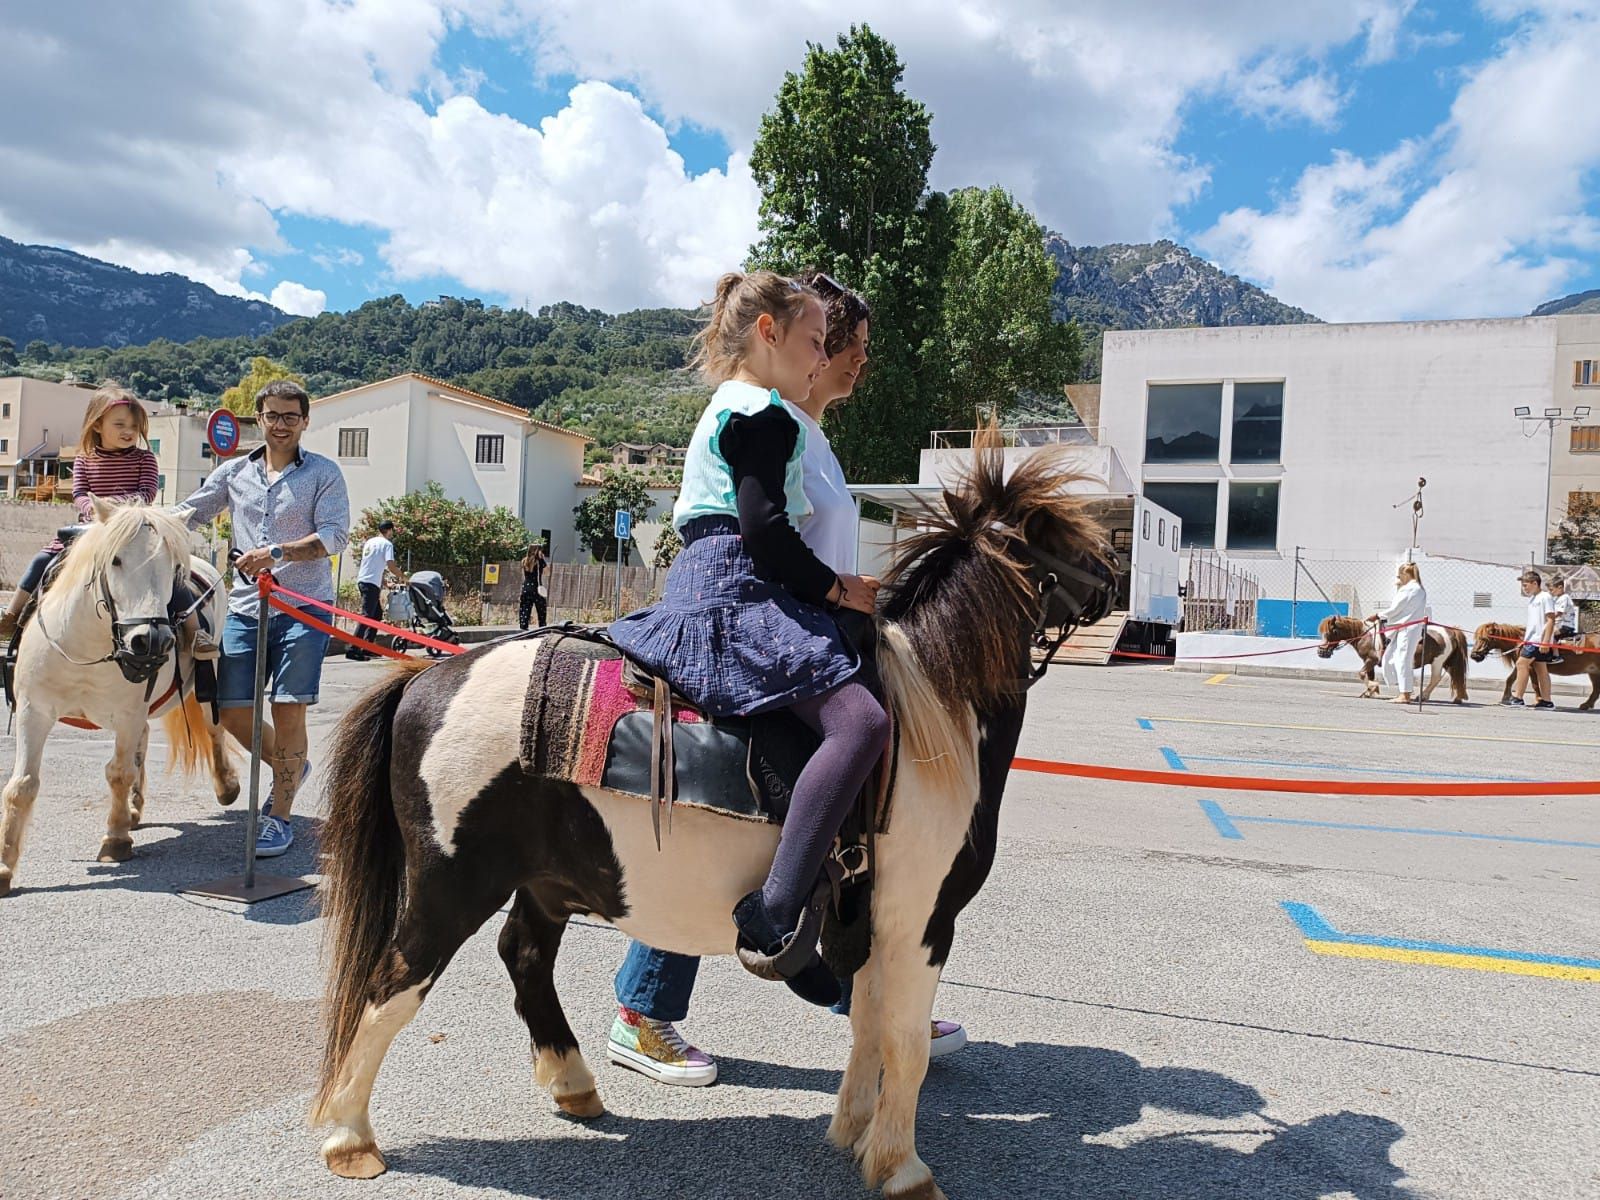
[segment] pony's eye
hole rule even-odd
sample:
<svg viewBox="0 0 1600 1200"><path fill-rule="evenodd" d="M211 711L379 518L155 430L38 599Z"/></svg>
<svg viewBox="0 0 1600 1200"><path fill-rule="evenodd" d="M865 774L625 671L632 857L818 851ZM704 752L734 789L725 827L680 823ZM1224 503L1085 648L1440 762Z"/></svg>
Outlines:
<svg viewBox="0 0 1600 1200"><path fill-rule="evenodd" d="M111 561L111 565L115 567L120 567L122 564L120 556L114 556Z"/></svg>

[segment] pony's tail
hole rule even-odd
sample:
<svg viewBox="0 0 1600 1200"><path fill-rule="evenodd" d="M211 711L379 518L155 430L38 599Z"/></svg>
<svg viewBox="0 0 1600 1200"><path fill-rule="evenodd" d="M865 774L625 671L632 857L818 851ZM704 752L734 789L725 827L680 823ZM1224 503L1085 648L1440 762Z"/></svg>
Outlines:
<svg viewBox="0 0 1600 1200"><path fill-rule="evenodd" d="M323 946L328 968L327 1004L323 1015L325 1039L319 1086L312 1108L312 1123L320 1123L365 1010L370 984L384 955L397 921L405 852L392 802L390 779L393 721L406 685L415 674L432 664L425 661L395 670L364 694L340 721L328 752L327 817L321 836L323 880L318 892L326 923Z"/></svg>
<svg viewBox="0 0 1600 1200"><path fill-rule="evenodd" d="M929 774L933 785L975 795L978 784L976 736L948 708L922 669L904 632L892 621L880 624L878 643L878 664L890 710L898 723L902 761L908 758L920 771Z"/></svg>
<svg viewBox="0 0 1600 1200"><path fill-rule="evenodd" d="M1468 699L1467 684L1468 648L1465 635L1462 631L1453 628L1447 631L1451 644L1450 652L1446 658L1444 665L1451 681L1452 699L1458 702L1464 702Z"/></svg>
<svg viewBox="0 0 1600 1200"><path fill-rule="evenodd" d="M169 749L167 770L189 776L212 769L215 746L212 729L200 703L192 693L186 693L181 704L168 710L162 717Z"/></svg>

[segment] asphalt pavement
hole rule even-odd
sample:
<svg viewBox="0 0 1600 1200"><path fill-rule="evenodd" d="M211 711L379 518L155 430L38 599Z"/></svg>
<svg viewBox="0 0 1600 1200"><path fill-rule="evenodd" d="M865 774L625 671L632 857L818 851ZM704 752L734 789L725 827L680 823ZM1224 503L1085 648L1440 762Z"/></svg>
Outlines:
<svg viewBox="0 0 1600 1200"><path fill-rule="evenodd" d="M999 856L987 887L962 919L935 1013L966 1024L973 1044L930 1068L919 1111L919 1150L950 1197L1360 1197L1600 1197L1600 969L1600 890L1600 798L1295 795L1125 784L1015 771L1007 791ZM851 1163L823 1140L849 1038L848 1024L749 976L728 958L705 962L685 1034L720 1059L722 1080L707 1090L667 1089L603 1061L623 938L604 926L574 922L563 945L557 984L610 1112L588 1125L561 1118L532 1080L526 1036L488 926L467 945L389 1054L372 1111L391 1172L365 1184L327 1174L305 1117L316 1062L320 927L308 892L246 908L179 895L178 888L240 869L243 811L218 809L205 784L164 777L157 745L149 808L131 863L98 865L107 741L63 728L47 751L46 778L13 893L0 903L0 1197L254 1198L258 1197L855 1198L867 1196ZM1031 694L1023 756L1194 773L1356 780L1579 779L1599 777L1600 714L1441 705L1412 709L1356 699L1354 683L1195 675L1153 667L1055 668ZM313 760L342 708L385 667L330 660L313 725ZM300 807L298 845L268 870L314 872L320 771Z"/></svg>

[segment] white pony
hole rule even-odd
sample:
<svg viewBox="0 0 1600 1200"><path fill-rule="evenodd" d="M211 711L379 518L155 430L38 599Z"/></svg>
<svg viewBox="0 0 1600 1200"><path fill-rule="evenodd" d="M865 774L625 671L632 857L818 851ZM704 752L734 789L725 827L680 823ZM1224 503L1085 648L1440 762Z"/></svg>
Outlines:
<svg viewBox="0 0 1600 1200"><path fill-rule="evenodd" d="M123 862L133 856L131 831L141 820L145 799L145 765L150 717L163 716L170 746L169 767L189 774L206 762L220 803L227 805L237 797L240 786L220 729L186 686L182 695L174 683L176 668L187 685L195 667L188 653L179 654L167 607L180 571L191 574L212 590L205 603L214 630L220 630L225 603L215 568L190 554L190 536L184 523L166 510L94 500L95 521L67 551L60 570L23 633L16 665L17 745L13 772L0 797L0 897L9 892L20 854L22 837L39 790L44 746L57 721L91 724L113 732L116 744L106 771L111 797L106 833L98 852L99 862Z"/></svg>

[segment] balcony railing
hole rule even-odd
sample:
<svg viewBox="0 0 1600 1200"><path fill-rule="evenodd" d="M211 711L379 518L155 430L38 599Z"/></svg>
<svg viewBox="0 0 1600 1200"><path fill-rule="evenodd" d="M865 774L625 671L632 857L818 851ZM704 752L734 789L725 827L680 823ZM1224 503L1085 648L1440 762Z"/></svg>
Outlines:
<svg viewBox="0 0 1600 1200"><path fill-rule="evenodd" d="M998 430L1004 448L1025 448L1058 445L1095 445L1098 440L1098 429L1080 424L1025 426L1003 427ZM980 431L975 429L959 430L936 430L929 433L929 448L935 450L972 448Z"/></svg>

